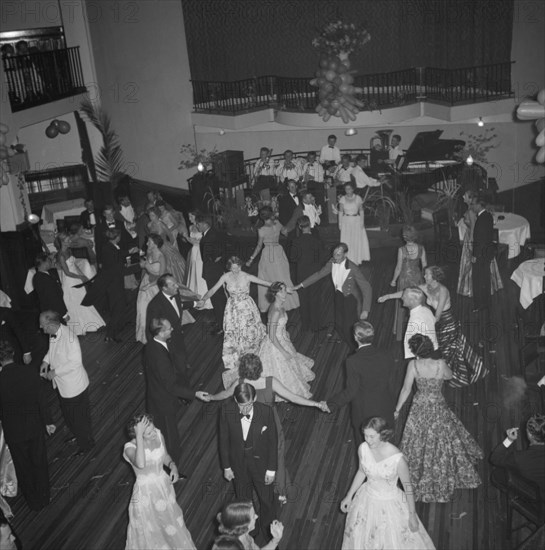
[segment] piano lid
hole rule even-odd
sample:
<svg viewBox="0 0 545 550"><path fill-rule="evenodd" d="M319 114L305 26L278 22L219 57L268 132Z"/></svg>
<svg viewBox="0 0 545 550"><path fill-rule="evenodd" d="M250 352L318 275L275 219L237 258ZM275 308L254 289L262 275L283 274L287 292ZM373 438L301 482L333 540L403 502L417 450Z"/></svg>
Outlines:
<svg viewBox="0 0 545 550"><path fill-rule="evenodd" d="M443 140L439 139L444 130L439 130L420 132L415 136L405 155L408 162L429 161L449 159L453 159L457 156L454 154L465 146L465 141L454 139Z"/></svg>

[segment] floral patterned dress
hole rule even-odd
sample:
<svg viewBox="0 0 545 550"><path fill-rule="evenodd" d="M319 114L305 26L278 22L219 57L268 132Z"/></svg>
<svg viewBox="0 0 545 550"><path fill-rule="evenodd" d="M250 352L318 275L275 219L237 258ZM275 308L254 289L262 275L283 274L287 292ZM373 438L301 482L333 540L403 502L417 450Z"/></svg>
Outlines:
<svg viewBox="0 0 545 550"><path fill-rule="evenodd" d="M258 353L263 340L266 336L266 326L262 323L260 314L255 302L250 295L250 279L242 272L236 282L232 277L228 278L225 287L229 295L225 309L223 322L224 338L222 356L225 368L232 372L224 372L224 383L227 388L238 375L238 361L240 356L247 353ZM218 292L224 291L220 289Z"/></svg>
<svg viewBox="0 0 545 550"><path fill-rule="evenodd" d="M448 406L442 393L443 378L438 378L440 363L438 362L435 378L423 378L418 375L418 360L414 363L417 374L416 380L417 388L404 430L400 447L407 459L416 500L426 502L448 502L452 500L455 489L469 489L478 487L482 482L475 466L476 462L483 458L483 453L475 440Z"/></svg>
<svg viewBox="0 0 545 550"><path fill-rule="evenodd" d="M409 528L409 511L404 492L397 486L398 478L397 470L399 461L403 455L399 452L377 463L367 443L363 443L358 450L360 468L368 478L357 491L351 503L347 514L342 549L347 550L364 549L369 550L390 549L400 550L407 549L422 550L436 548L420 520L418 531L412 532Z"/></svg>
<svg viewBox="0 0 545 550"><path fill-rule="evenodd" d="M169 477L163 469L163 461L166 451L163 437L157 429L160 442L159 446L152 450L145 448L145 467L141 469L134 467L126 454L126 450L131 447L136 448L136 444L132 441L125 444L123 456L132 465L136 476L136 480L129 506L129 523L127 531L126 550L175 549L192 550L196 549L190 533L185 525L182 511L177 503L174 489Z"/></svg>

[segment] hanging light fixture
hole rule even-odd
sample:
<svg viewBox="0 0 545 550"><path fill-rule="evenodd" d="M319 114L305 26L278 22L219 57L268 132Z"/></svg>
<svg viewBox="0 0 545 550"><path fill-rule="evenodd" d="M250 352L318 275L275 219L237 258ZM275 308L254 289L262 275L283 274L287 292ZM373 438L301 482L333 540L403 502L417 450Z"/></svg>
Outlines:
<svg viewBox="0 0 545 550"><path fill-rule="evenodd" d="M35 214L32 213L27 216L27 220L29 223L34 225L38 223L40 220L39 216Z"/></svg>
<svg viewBox="0 0 545 550"><path fill-rule="evenodd" d="M469 155L466 160L466 164L469 166L471 166L474 162L473 156Z"/></svg>
<svg viewBox="0 0 545 550"><path fill-rule="evenodd" d="M201 174L204 170L205 169L203 164L201 163L203 162L199 162L197 168L197 169Z"/></svg>
<svg viewBox="0 0 545 550"><path fill-rule="evenodd" d="M484 122L482 118L483 117L479 117L479 119L477 123L479 127L483 127L484 126Z"/></svg>
<svg viewBox="0 0 545 550"><path fill-rule="evenodd" d="M358 134L358 133L357 129L353 128L350 128L346 129L345 132L344 132L346 136L353 136Z"/></svg>
<svg viewBox="0 0 545 550"><path fill-rule="evenodd" d="M222 136L225 135L226 132L225 129L221 128L218 133Z"/></svg>

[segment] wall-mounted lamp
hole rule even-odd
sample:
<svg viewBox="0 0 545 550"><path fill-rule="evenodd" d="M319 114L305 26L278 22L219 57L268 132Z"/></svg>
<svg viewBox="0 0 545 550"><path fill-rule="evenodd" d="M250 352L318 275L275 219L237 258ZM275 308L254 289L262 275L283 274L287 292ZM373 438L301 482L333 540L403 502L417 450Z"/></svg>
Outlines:
<svg viewBox="0 0 545 550"><path fill-rule="evenodd" d="M346 129L345 132L344 132L346 136L353 136L358 134L358 131L354 128L350 128Z"/></svg>
<svg viewBox="0 0 545 550"><path fill-rule="evenodd" d="M479 127L483 127L484 126L484 122L482 118L483 117L479 117L479 119L477 123Z"/></svg>
<svg viewBox="0 0 545 550"><path fill-rule="evenodd" d="M225 129L221 128L218 133L222 136L225 135L226 132Z"/></svg>
<svg viewBox="0 0 545 550"><path fill-rule="evenodd" d="M71 128L70 124L66 121L54 119L49 125L46 129L45 133L48 138L52 139L58 136L58 134L67 134L70 132Z"/></svg>
<svg viewBox="0 0 545 550"><path fill-rule="evenodd" d="M205 168L203 164L201 163L203 162L199 162L197 167L197 171L198 169L199 173L202 173L203 172Z"/></svg>
<svg viewBox="0 0 545 550"><path fill-rule="evenodd" d="M466 160L466 164L469 166L471 166L474 162L473 156L469 155Z"/></svg>
<svg viewBox="0 0 545 550"><path fill-rule="evenodd" d="M40 219L38 215L32 213L27 216L27 220L30 224L34 225L38 223L39 223Z"/></svg>

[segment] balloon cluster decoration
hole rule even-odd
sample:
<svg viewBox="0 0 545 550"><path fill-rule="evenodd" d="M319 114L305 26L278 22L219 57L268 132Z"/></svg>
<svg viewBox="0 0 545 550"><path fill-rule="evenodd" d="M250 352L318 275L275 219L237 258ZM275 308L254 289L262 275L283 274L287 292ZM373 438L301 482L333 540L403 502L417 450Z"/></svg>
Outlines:
<svg viewBox="0 0 545 550"><path fill-rule="evenodd" d="M364 106L363 102L356 98L355 94L361 94L363 90L353 85L354 79L348 58L342 60L337 56L325 56L320 59L320 68L316 73L316 77L310 81L311 86L319 87L318 96L320 101L315 110L326 123L333 116L340 117L344 123L355 121L358 113Z"/></svg>
<svg viewBox="0 0 545 550"><path fill-rule="evenodd" d="M48 138L52 139L56 137L60 134L67 134L70 132L71 128L70 124L66 121L54 119L49 125L46 129L45 133Z"/></svg>
<svg viewBox="0 0 545 550"><path fill-rule="evenodd" d="M6 147L6 135L9 131L9 127L5 123L0 123L0 185L9 185L9 178L10 170L8 162L8 158L14 155L16 151L14 149Z"/></svg>
<svg viewBox="0 0 545 550"><path fill-rule="evenodd" d="M526 120L536 120L535 124L538 132L535 142L539 149L536 155L536 162L541 164L545 163L545 87L537 94L537 102L524 102L519 105L517 109L517 115L519 119Z"/></svg>
<svg viewBox="0 0 545 550"><path fill-rule="evenodd" d="M321 52L321 57L319 62L320 68L316 73L316 77L309 82L313 86L318 87L319 104L316 106L316 110L326 123L332 116L340 117L344 123L355 120L358 113L364 106L363 102L356 98L355 94L361 94L363 90L354 86L354 71L350 70L349 55L364 46L371 38L367 30L359 25L338 20L324 26L317 37L313 39L312 45Z"/></svg>

